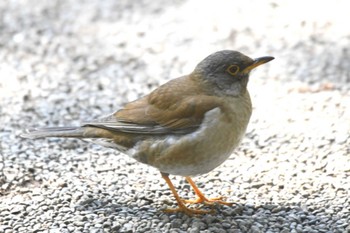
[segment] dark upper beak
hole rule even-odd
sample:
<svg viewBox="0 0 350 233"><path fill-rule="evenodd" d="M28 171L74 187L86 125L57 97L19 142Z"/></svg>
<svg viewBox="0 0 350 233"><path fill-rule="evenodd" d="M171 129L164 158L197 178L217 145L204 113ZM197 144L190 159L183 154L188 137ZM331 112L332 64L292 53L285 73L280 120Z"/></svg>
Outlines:
<svg viewBox="0 0 350 233"><path fill-rule="evenodd" d="M258 66L259 66L268 62L274 59L274 57L270 56L263 56L265 57L261 57L254 59L254 63L251 65L245 68L243 72L246 73L250 72L250 71Z"/></svg>

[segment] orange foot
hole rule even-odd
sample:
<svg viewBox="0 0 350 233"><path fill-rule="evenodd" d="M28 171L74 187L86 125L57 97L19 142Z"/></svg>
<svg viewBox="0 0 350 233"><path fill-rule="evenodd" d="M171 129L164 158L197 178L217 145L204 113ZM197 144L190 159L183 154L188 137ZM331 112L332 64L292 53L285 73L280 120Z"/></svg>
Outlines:
<svg viewBox="0 0 350 233"><path fill-rule="evenodd" d="M223 201L224 197L213 198L209 199L204 196L195 184L190 177L186 177L186 179L190 184L193 188L197 196L197 199L193 200L182 200L177 193L174 186L173 185L167 174L161 173L164 180L165 180L173 194L178 204L178 208L169 208L164 210L164 212L169 213L175 213L182 212L190 216L196 215L199 214L211 214L215 212L214 210L205 210L188 208L185 204L186 203L194 204L201 203L205 204L206 205L212 206L216 204L220 204L227 205L231 206L234 203L231 203Z"/></svg>
<svg viewBox="0 0 350 233"><path fill-rule="evenodd" d="M226 198L221 196L220 197L212 198L206 198L202 192L201 192L193 181L190 177L186 177L187 182L191 185L195 192L197 196L197 199L191 200L181 200L185 203L194 204L203 204L211 206L216 204L220 204L230 206L232 206L234 203L223 201Z"/></svg>
<svg viewBox="0 0 350 233"><path fill-rule="evenodd" d="M213 210L209 210L197 209L189 208L182 202L178 202L178 207L176 208L168 208L164 210L162 210L166 213L176 213L181 212L186 214L190 216L205 214L212 214L216 212Z"/></svg>
<svg viewBox="0 0 350 233"><path fill-rule="evenodd" d="M211 206L218 204L227 205L227 206L231 206L235 203L223 201L225 198L226 197L218 197L213 198L199 197L195 198L197 199L190 200L186 200L182 199L182 200L184 203L193 204L202 204L206 205Z"/></svg>

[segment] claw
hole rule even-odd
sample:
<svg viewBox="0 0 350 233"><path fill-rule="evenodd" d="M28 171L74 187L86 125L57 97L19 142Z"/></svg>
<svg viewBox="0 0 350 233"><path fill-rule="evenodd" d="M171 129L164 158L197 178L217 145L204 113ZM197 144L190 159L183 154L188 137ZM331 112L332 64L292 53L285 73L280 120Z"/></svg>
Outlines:
<svg viewBox="0 0 350 233"><path fill-rule="evenodd" d="M198 196L197 199L189 200L181 200L185 203L192 204L204 204L210 206L217 205L215 204L220 204L230 206L231 206L235 203L230 202L222 201L227 198L221 196L219 197L211 198L207 198L203 196Z"/></svg>
<svg viewBox="0 0 350 233"><path fill-rule="evenodd" d="M166 213L177 213L181 212L186 214L190 216L206 214L212 214L216 212L214 210L210 210L194 209L186 207L183 203L183 205L179 205L179 207L175 208L168 208L164 210L162 210Z"/></svg>
<svg viewBox="0 0 350 233"><path fill-rule="evenodd" d="M186 179L192 187L197 196L197 199L193 200L183 200L180 198L167 174L161 173L162 176L164 180L165 180L173 194L178 204L178 208L169 208L164 210L165 213L176 213L181 212L186 214L190 216L201 214L211 214L216 212L212 208L211 210L207 210L188 208L185 204L185 203L194 204L199 204L201 203L209 206L213 206L217 204L221 204L231 206L235 203L232 203L223 201L224 197L210 198L206 198L201 192L195 184L190 177L186 177Z"/></svg>
<svg viewBox="0 0 350 233"><path fill-rule="evenodd" d="M192 187L197 196L197 199L193 200L184 200L185 203L196 204L203 203L203 204L211 206L217 204L221 204L229 206L232 206L234 203L224 201L222 200L226 199L225 197L221 196L213 198L206 198L202 192L201 192L193 181L190 177L186 177L186 179L188 182Z"/></svg>

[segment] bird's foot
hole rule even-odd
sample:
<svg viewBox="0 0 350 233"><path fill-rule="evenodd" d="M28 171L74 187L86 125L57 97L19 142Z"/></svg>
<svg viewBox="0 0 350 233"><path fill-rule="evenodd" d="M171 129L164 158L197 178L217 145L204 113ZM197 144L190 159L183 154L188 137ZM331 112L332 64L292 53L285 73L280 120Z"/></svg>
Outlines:
<svg viewBox="0 0 350 233"><path fill-rule="evenodd" d="M212 214L216 212L212 209L213 210L207 210L197 209L189 208L184 204L179 204L178 202L179 206L180 207L174 208L168 208L164 210L162 210L166 213L180 213L178 212L184 213L190 216L206 214Z"/></svg>
<svg viewBox="0 0 350 233"><path fill-rule="evenodd" d="M227 198L221 196L214 198L207 198L203 196L198 196L197 199L191 200L181 200L185 203L194 204L202 204L206 205L211 206L218 204L227 205L227 206L231 206L235 203L223 201Z"/></svg>

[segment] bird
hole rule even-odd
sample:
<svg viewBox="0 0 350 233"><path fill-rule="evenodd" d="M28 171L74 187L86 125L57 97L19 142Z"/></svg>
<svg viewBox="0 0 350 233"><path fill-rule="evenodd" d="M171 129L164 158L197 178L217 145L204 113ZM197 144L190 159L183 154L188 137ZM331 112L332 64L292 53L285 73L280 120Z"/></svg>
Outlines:
<svg viewBox="0 0 350 233"><path fill-rule="evenodd" d="M198 63L191 73L171 80L142 97L126 104L120 109L105 117L95 120L84 122L79 126L31 128L22 133L21 137L31 139L50 137L63 137L85 139L106 147L112 148L140 162L156 168L169 187L177 203L177 208L168 208L163 211L170 213L176 213L180 212L191 216L212 213L213 210L194 208L190 204L201 203L208 206L227 205L233 204L225 201L224 197L208 198L203 194L191 178L211 171L226 161L240 143L246 131L252 112L252 105L247 86L251 70L274 59L272 56L265 56L253 59L237 51L231 50L222 50L211 54ZM192 200L185 200L180 197L168 175L182 176L192 187L197 198Z"/></svg>

